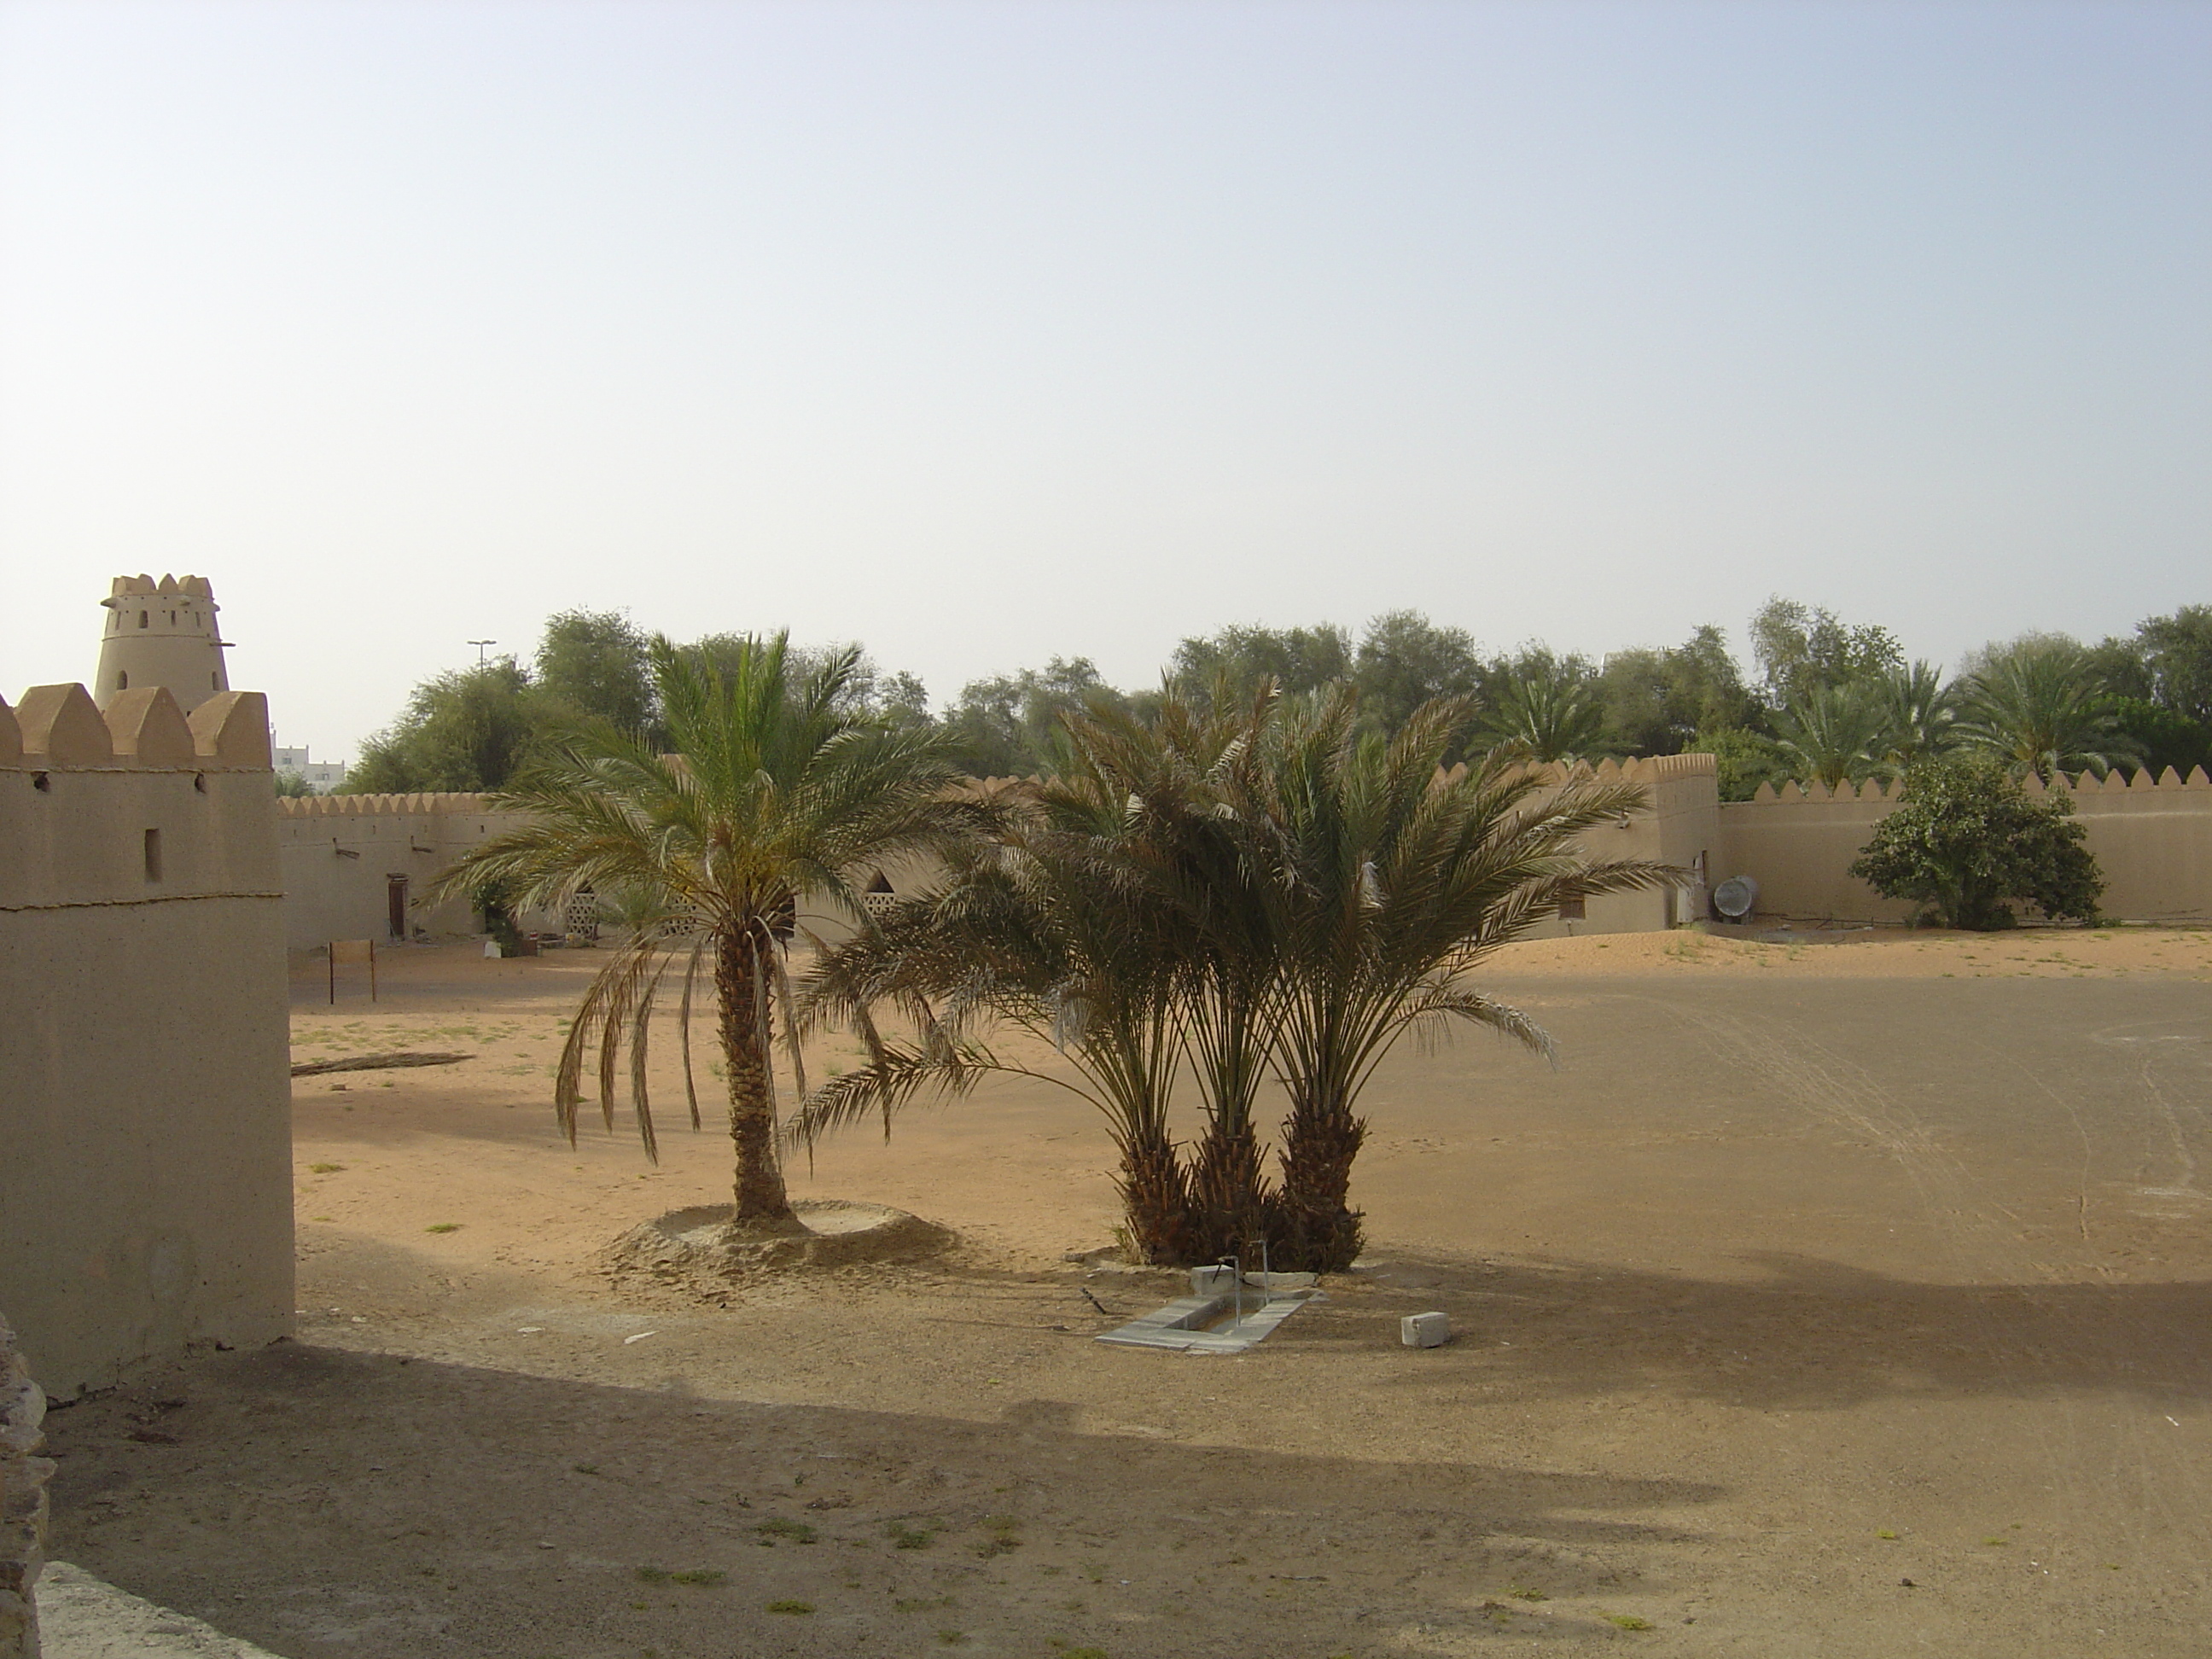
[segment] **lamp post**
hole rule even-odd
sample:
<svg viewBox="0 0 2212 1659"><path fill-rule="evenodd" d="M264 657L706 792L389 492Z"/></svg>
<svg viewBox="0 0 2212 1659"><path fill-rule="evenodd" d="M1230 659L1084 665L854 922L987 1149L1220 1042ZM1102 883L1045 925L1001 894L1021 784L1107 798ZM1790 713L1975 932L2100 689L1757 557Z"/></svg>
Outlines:
<svg viewBox="0 0 2212 1659"><path fill-rule="evenodd" d="M495 640L471 640L465 642L479 649L479 670L486 665L486 652L490 646L495 645L498 641Z"/></svg>

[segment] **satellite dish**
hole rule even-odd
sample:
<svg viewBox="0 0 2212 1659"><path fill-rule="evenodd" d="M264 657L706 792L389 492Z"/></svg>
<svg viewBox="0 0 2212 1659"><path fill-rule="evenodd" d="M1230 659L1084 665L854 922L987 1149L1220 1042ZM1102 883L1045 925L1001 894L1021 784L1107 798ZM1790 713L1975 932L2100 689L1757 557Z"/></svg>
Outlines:
<svg viewBox="0 0 2212 1659"><path fill-rule="evenodd" d="M1747 876L1736 876L1723 882L1713 890L1711 902L1715 909L1725 919L1731 921L1741 921L1754 912L1759 890L1756 880Z"/></svg>

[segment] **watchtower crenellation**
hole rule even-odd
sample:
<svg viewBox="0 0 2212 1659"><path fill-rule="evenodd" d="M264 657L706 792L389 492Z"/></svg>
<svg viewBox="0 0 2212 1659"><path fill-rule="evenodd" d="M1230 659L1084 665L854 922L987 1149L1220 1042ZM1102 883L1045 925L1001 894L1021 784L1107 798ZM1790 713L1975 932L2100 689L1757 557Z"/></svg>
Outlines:
<svg viewBox="0 0 2212 1659"><path fill-rule="evenodd" d="M204 576L164 574L158 581L144 574L114 577L110 596L100 603L111 614L104 630L93 695L103 710L122 692L165 686L186 714L229 687L210 584Z"/></svg>

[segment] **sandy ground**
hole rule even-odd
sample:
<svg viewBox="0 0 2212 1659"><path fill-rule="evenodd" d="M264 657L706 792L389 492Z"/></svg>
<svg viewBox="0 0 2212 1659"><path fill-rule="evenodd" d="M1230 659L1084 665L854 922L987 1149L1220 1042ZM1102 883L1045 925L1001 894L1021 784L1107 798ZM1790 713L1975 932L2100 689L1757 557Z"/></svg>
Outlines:
<svg viewBox="0 0 2212 1659"><path fill-rule="evenodd" d="M445 949L398 957L380 1005L295 985L299 1058L407 1047L472 1053L454 1067L297 1080L300 1340L193 1361L54 1414L58 1556L283 1655L706 1659L782 1655L1389 1656L1644 1651L1664 1656L2175 1655L2212 1652L2212 934L2127 929L1767 945L1680 934L1515 946L1488 978L1559 1037L1559 1070L1486 1037L1394 1059L1367 1097L1374 1133L1357 1178L1372 1239L1367 1261L1252 1352L1233 1358L1110 1348L1091 1337L1175 1293L1170 1276L1092 1273L1065 1258L1107 1239L1110 1152L1095 1121L1046 1085L1013 1084L823 1147L796 1192L896 1204L958 1230L960 1247L933 1264L787 1279L720 1310L613 1288L592 1266L607 1240L657 1212L726 1196L727 1143L679 1127L681 1089L663 1084L663 1163L647 1164L627 1124L566 1146L544 1103L562 1024L592 956L491 963ZM1430 1352L1397 1344L1401 1315L1446 1310L1460 1338Z"/></svg>

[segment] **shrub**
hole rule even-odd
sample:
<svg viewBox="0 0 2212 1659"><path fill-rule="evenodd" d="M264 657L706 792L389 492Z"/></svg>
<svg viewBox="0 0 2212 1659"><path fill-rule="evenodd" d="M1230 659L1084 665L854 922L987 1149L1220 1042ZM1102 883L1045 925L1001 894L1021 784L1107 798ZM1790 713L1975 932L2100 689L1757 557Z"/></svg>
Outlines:
<svg viewBox="0 0 2212 1659"><path fill-rule="evenodd" d="M1904 800L1884 818L1850 871L1886 896L1917 902L1924 917L1960 930L1988 931L2014 926L2014 902L2033 904L2047 917L2094 921L2105 882L2063 792L2034 799L1996 757L1973 755L1933 762L1908 774Z"/></svg>

